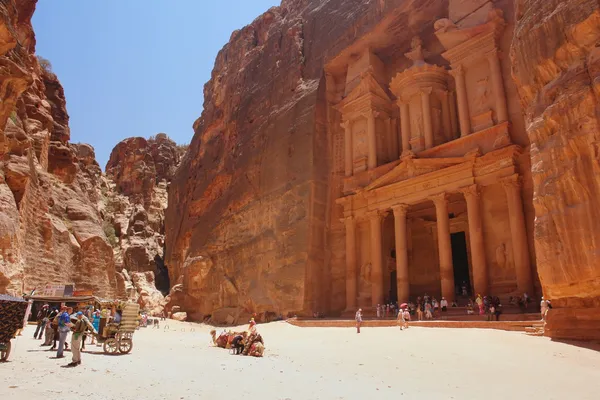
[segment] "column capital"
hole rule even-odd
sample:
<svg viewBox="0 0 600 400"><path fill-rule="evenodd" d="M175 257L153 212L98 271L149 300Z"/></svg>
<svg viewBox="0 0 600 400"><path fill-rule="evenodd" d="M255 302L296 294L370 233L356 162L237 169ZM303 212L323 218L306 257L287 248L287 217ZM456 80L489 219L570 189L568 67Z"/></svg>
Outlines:
<svg viewBox="0 0 600 400"><path fill-rule="evenodd" d="M422 96L425 95L431 95L432 91L433 93L433 88L431 87L425 87L427 88L422 88L419 90Z"/></svg>
<svg viewBox="0 0 600 400"><path fill-rule="evenodd" d="M406 217L407 212L410 206L406 204L399 204L392 206L392 210L395 217Z"/></svg>
<svg viewBox="0 0 600 400"><path fill-rule="evenodd" d="M462 64L458 64L458 65L451 67L453 68L449 71L450 75L451 75L456 78L457 77L459 76L462 77L464 76L465 69Z"/></svg>
<svg viewBox="0 0 600 400"><path fill-rule="evenodd" d="M478 184L474 184L460 189L460 192L464 195L465 199L476 198L478 198L481 194Z"/></svg>
<svg viewBox="0 0 600 400"><path fill-rule="evenodd" d="M377 111L373 110L367 110L361 114L364 118L369 119L374 119L379 117L381 113Z"/></svg>
<svg viewBox="0 0 600 400"><path fill-rule="evenodd" d="M486 56L488 60L495 61L497 58L498 60L502 58L502 52L495 48L495 49L492 50L486 53Z"/></svg>
<svg viewBox="0 0 600 400"><path fill-rule="evenodd" d="M430 200L434 202L434 204L438 207L442 205L447 205L448 199L448 194L444 192L437 194L429 197Z"/></svg>
<svg viewBox="0 0 600 400"><path fill-rule="evenodd" d="M345 216L345 217L338 219L343 223L353 223L355 221L355 217L353 216Z"/></svg>
<svg viewBox="0 0 600 400"><path fill-rule="evenodd" d="M522 185L522 177L517 174L515 174L511 176L500 180L500 182L505 190L514 189L520 189Z"/></svg>
<svg viewBox="0 0 600 400"><path fill-rule="evenodd" d="M366 215L369 220L373 220L378 219L380 220L387 215L388 211L374 210L366 213Z"/></svg>
<svg viewBox="0 0 600 400"><path fill-rule="evenodd" d="M344 121L340 123L340 126L345 129L348 129L350 127L351 121L349 120L344 120Z"/></svg>

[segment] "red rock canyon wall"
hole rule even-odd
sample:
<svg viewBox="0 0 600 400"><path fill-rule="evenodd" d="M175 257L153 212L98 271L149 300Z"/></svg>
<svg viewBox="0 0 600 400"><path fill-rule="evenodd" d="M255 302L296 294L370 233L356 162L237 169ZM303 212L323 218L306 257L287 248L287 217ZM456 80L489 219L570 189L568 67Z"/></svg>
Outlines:
<svg viewBox="0 0 600 400"><path fill-rule="evenodd" d="M518 85L531 145L531 158L534 187L535 227L535 244L539 274L545 296L552 299L554 308L549 314L546 334L556 338L591 338L600 339L600 231L596 223L600 215L600 170L598 148L600 105L600 6L597 0L518 0L516 10L517 26L514 33L511 55L514 79Z"/></svg>

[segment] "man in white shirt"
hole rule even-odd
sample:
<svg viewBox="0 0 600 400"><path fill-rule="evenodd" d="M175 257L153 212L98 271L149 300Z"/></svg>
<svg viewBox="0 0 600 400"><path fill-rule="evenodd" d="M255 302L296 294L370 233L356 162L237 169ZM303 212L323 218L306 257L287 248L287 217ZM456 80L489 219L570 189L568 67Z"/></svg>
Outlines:
<svg viewBox="0 0 600 400"><path fill-rule="evenodd" d="M448 303L444 296L442 298L440 303L441 309L444 312L446 312L448 307Z"/></svg>

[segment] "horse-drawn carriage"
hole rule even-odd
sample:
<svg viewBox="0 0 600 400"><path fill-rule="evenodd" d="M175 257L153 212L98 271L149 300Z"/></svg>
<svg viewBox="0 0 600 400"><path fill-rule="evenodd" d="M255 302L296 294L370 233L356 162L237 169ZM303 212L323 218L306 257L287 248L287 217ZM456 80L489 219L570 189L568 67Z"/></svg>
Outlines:
<svg viewBox="0 0 600 400"><path fill-rule="evenodd" d="M27 302L21 298L14 297L0 294L0 361L7 361L11 351L11 339L13 339L18 330L23 328L25 314L27 309Z"/></svg>
<svg viewBox="0 0 600 400"><path fill-rule="evenodd" d="M98 333L98 338L99 342L103 342L103 349L105 354L114 355L118 353L127 354L133 349L133 334L138 326L139 305L135 303L126 303L121 310L121 320L119 324L109 323L102 331Z"/></svg>

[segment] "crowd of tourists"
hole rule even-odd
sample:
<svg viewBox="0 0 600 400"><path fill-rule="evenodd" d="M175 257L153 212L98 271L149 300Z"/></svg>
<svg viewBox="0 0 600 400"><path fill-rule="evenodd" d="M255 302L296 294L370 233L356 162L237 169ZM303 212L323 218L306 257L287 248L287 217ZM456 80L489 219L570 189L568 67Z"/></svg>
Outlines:
<svg viewBox="0 0 600 400"><path fill-rule="evenodd" d="M441 317L447 312L449 308L457 308L459 307L456 301L449 302L443 295L439 301L434 297L425 294L425 295L417 297L416 301L410 301L399 306L395 303L383 304L378 304L375 308L376 315L378 319L387 318L396 318L400 324L401 328L408 327L408 321L414 319L419 321L436 319ZM467 315L472 315L477 314L482 316L486 316L488 321L499 321L501 315L503 311L503 306L498 296L483 295L478 294L472 298L467 295L466 286L462 285L462 292L463 296L468 298L466 308ZM528 294L524 292L523 296L513 296L509 297L509 304L516 307L517 306L521 308L522 312L527 312L531 307L532 300ZM551 301L542 297L540 305L540 309L542 320L545 320L548 310L552 308ZM363 317L362 308L355 313L355 318L357 325L357 333L360 333L360 327Z"/></svg>
<svg viewBox="0 0 600 400"><path fill-rule="evenodd" d="M37 326L33 337L37 340L45 340L40 346L51 346L50 351L57 350L56 359L64 358L64 351L69 349L68 335L71 334L70 348L72 355L72 361L67 365L73 367L81 365L81 351L85 351L85 343L88 335L91 339L90 344L96 344L96 336L99 331L101 318L105 318L107 322L105 326L107 332L116 331L121 321L122 311L115 305L112 310L105 309L99 310L91 306L82 308L75 312L73 307L64 306L51 308L48 304L44 304L36 315Z"/></svg>

